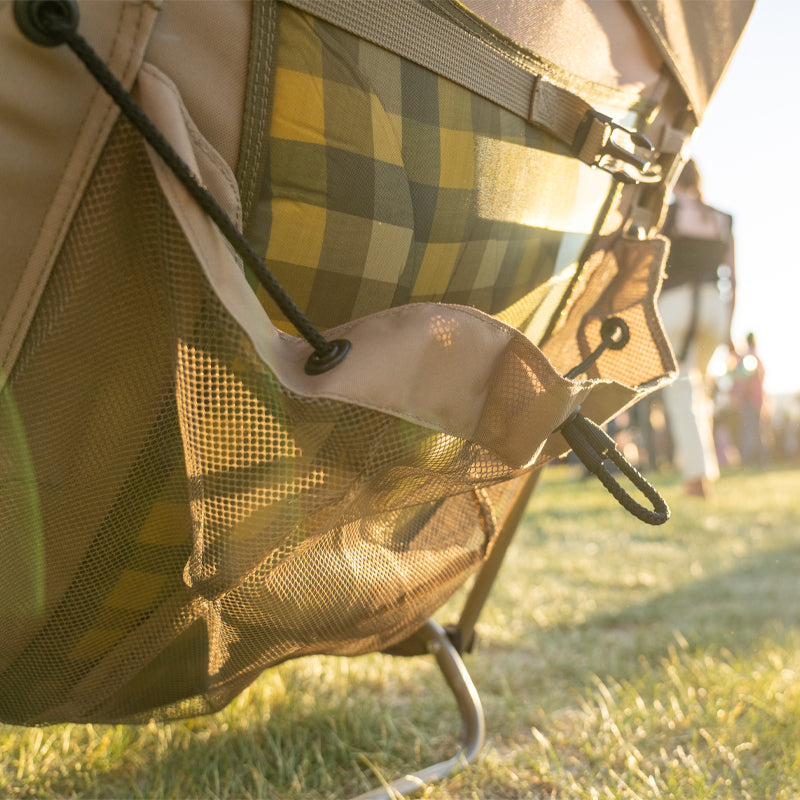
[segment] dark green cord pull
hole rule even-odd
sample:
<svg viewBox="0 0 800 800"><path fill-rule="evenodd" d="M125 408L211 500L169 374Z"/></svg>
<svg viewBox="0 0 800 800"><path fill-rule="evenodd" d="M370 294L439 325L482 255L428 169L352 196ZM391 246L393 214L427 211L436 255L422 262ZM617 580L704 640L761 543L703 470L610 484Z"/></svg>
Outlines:
<svg viewBox="0 0 800 800"><path fill-rule="evenodd" d="M576 411L558 429L577 456L590 472L595 475L616 500L628 511L642 521L652 525L660 525L667 521L670 515L670 509L659 493L624 456L617 448L614 440L595 423ZM646 507L637 502L617 481L608 470L608 461L612 461L652 505L652 509Z"/></svg>

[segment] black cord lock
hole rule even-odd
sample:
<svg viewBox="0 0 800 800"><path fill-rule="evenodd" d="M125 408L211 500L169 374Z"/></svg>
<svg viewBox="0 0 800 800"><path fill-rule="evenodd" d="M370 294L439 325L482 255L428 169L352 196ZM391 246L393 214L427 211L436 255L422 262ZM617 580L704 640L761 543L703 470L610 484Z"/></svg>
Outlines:
<svg viewBox="0 0 800 800"><path fill-rule="evenodd" d="M613 439L595 423L576 411L558 429L575 454L589 471L596 476L613 497L630 513L642 521L652 525L661 525L669 519L670 509L659 493L624 456L617 448ZM619 469L652 505L652 509L645 507L634 500L613 477L608 468L608 461L616 465Z"/></svg>
<svg viewBox="0 0 800 800"><path fill-rule="evenodd" d="M320 375L334 368L346 358L350 351L351 347L351 343L345 339L339 339L330 341L325 349L315 351L307 360L305 366L305 372L309 375Z"/></svg>
<svg viewBox="0 0 800 800"><path fill-rule="evenodd" d="M60 45L66 40L60 29L67 28L73 30L77 30L79 22L79 10L76 0L15 0L13 8L16 23L23 35L35 44L46 47L55 47ZM59 24L53 24L55 20Z"/></svg>

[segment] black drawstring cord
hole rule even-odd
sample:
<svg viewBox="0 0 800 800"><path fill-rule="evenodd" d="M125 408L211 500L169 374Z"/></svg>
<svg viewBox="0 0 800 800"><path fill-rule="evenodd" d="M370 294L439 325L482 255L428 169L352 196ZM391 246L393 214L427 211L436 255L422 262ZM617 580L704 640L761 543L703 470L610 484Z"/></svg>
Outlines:
<svg viewBox="0 0 800 800"><path fill-rule="evenodd" d="M50 47L66 44L80 60L117 105L125 116L165 163L202 209L213 221L243 261L253 270L259 281L291 323L315 350L306 362L305 371L309 374L320 374L338 365L347 355L351 347L350 342L344 339L329 341L324 338L281 286L209 191L202 186L192 171L82 36L77 32L79 13L75 0L15 0L14 11L16 22L25 36L37 44Z"/></svg>
<svg viewBox="0 0 800 800"><path fill-rule="evenodd" d="M624 456L617 448L614 440L597 425L576 410L558 429L575 454L589 471L596 476L613 497L628 511L642 521L654 525L664 524L670 516L670 509L659 493ZM600 356L607 349L620 350L626 346L630 339L630 331L625 321L617 317L609 317L601 324L601 343L584 361L566 373L565 377L572 379L585 372ZM613 462L652 505L652 510L636 502L612 476L607 467L607 461Z"/></svg>

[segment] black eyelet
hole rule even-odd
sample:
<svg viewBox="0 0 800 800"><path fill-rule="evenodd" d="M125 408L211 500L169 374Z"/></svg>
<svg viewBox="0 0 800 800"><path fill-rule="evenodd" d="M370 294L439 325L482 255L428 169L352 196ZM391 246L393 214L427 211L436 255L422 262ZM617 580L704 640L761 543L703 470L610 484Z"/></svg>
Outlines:
<svg viewBox="0 0 800 800"><path fill-rule="evenodd" d="M346 358L351 349L351 343L345 339L339 339L329 342L328 348L321 352L314 352L307 360L305 366L305 372L310 375L318 375L326 372L334 368Z"/></svg>
<svg viewBox="0 0 800 800"><path fill-rule="evenodd" d="M626 322L621 317L609 317L602 322L600 331L601 339L607 348L614 350L620 350L624 348L630 340L630 331Z"/></svg>
<svg viewBox="0 0 800 800"><path fill-rule="evenodd" d="M16 23L23 35L35 44L46 47L56 47L64 42L64 36L50 24L49 20L56 19L62 24L72 30L77 30L79 19L79 10L76 0L14 0L14 15Z"/></svg>

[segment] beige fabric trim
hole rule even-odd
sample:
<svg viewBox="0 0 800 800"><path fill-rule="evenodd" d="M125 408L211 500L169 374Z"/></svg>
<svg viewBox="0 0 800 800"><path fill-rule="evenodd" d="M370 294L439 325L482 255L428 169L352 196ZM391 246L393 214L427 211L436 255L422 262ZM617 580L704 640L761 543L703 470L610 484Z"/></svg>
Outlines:
<svg viewBox="0 0 800 800"><path fill-rule="evenodd" d="M300 395L335 399L385 412L475 442L491 451L513 468L524 468L536 461L548 436L592 393L593 415L605 418L637 397L637 391L612 381L573 382L563 379L541 351L519 332L476 310L458 306L426 303L407 305L359 319L327 333L332 338L346 336L353 344L352 352L340 366L321 376L307 376L302 369L311 348L305 342L278 332L266 316L220 233L155 154L150 155L157 178L211 285L263 359L284 386ZM139 89L143 108L186 160L206 178L216 167L185 117L175 89L149 66L140 73ZM531 390L523 396L504 395L504 387L524 380ZM553 444L553 454L566 450L560 441Z"/></svg>
<svg viewBox="0 0 800 800"><path fill-rule="evenodd" d="M66 47L47 49L30 44L17 30L10 1L0 8L0 52L3 58L0 73L0 171L4 182L0 197L0 239L3 243L5 260L0 271L0 387L4 384L16 358L59 249L79 201L118 113L116 106ZM134 81L157 13L153 4L145 2L94 3L82 8L81 31L127 89Z"/></svg>
<svg viewBox="0 0 800 800"><path fill-rule="evenodd" d="M182 97L193 118L208 140L232 169L236 170L240 154L250 51L252 3L248 0L205 0L201 2L181 0L166 0L146 51L145 60L153 64L170 77L179 88Z"/></svg>

